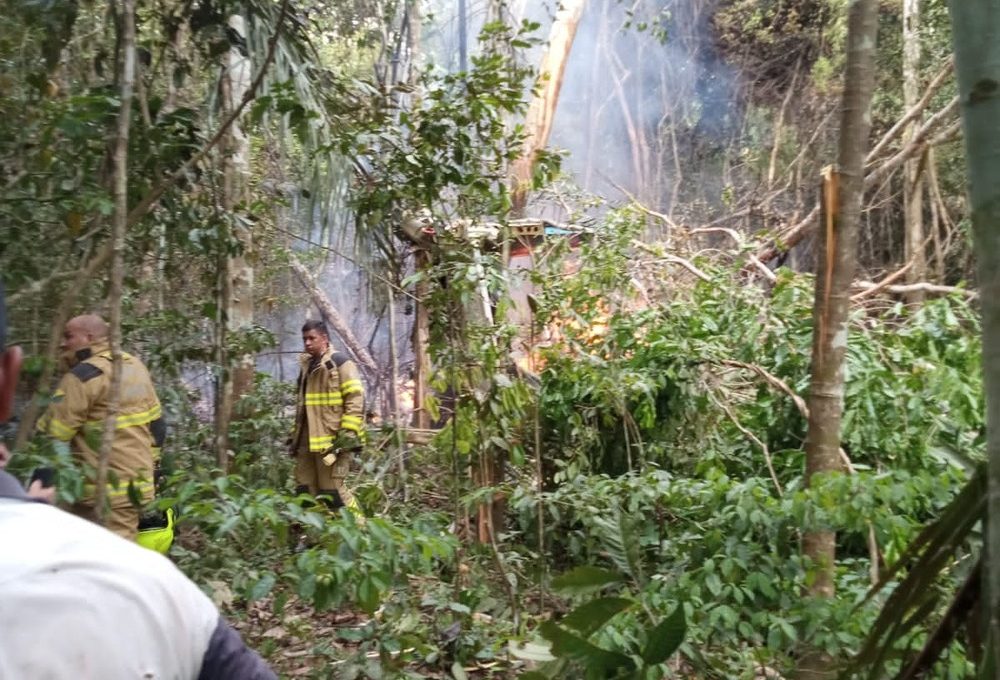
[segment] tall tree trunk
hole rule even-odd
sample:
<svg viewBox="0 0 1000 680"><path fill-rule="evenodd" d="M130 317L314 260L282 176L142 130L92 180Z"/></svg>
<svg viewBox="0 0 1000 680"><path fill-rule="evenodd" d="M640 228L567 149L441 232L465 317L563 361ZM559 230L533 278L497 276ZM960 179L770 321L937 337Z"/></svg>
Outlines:
<svg viewBox="0 0 1000 680"><path fill-rule="evenodd" d="M988 470L988 497L986 513L986 559L983 572L985 598L986 628L984 657L987 667L980 677L997 677L997 668L1000 663L1000 520L1000 434L1000 137L997 133L997 122L1000 118L1000 0L973 2L969 0L950 0L957 74L965 137L970 197L981 305L983 334L983 363L986 403Z"/></svg>
<svg viewBox="0 0 1000 680"><path fill-rule="evenodd" d="M107 515L107 490L109 461L115 433L117 416L119 410L122 384L122 300L125 264L124 259L125 234L128 215L128 149L135 70L136 33L135 22L135 9L133 0L122 0L122 46L123 50L119 112L113 157L113 199L111 273L109 297L110 315L110 343L112 358L112 370L107 412L102 435L95 485L95 506L99 520L103 525Z"/></svg>
<svg viewBox="0 0 1000 680"><path fill-rule="evenodd" d="M459 71L465 72L468 67L468 30L467 7L467 0L458 0L457 16L458 32Z"/></svg>
<svg viewBox="0 0 1000 680"><path fill-rule="evenodd" d="M839 149L839 172L828 170L824 179L824 215L819 232L813 322L812 367L809 400L809 416L806 446L806 484L812 484L816 475L840 470L840 434L844 397L844 369L848 338L849 293L856 267L858 233L864 188L863 167L871 124L870 107L874 87L878 0L854 0L849 9L846 70L842 106ZM807 595L829 599L834 594L835 536L834 531L813 529L803 535L802 552L815 570ZM798 677L803 678L831 678L834 668L821 652L813 649L801 658Z"/></svg>
<svg viewBox="0 0 1000 680"><path fill-rule="evenodd" d="M533 97L525 117L525 138L521 155L511 166L512 213L514 217L522 217L537 155L547 144L555 114L565 69L582 13L586 4L585 0L563 0L550 31L549 42L540 67L538 93Z"/></svg>
<svg viewBox="0 0 1000 680"><path fill-rule="evenodd" d="M228 273L230 296L227 306L227 322L230 331L251 327L254 321L253 294L254 272L249 256L253 247L252 234L244 225L236 226L236 235L241 244L242 253L228 260ZM250 140L238 118L230 128L226 145L224 176L224 198L226 210L234 211L246 200L250 174ZM251 85L251 62L238 45L233 45L226 55L227 71L223 83L223 100L225 113L230 114L239 107ZM233 373L233 403L252 388L255 366L254 355L243 355L235 358ZM246 25L242 16L232 15L228 23L233 32L240 35L242 42L246 42Z"/></svg>
<svg viewBox="0 0 1000 680"><path fill-rule="evenodd" d="M225 332L220 333L219 341L224 342L229 333L250 327L253 323L253 291L254 271L248 257L253 246L250 232L244 225L232 226L241 247L241 253L226 259L223 293ZM238 400L252 388L255 366L253 354L230 358L223 352L216 411L216 454L218 467L224 471L228 470L228 430L234 407ZM240 107L251 84L251 63L246 53L247 33L245 19L239 15L231 15L228 20L231 46L223 56L220 89L223 115L228 117ZM231 225L236 225L234 212L244 200L249 177L249 138L237 118L227 131L223 146L223 207L229 215Z"/></svg>
<svg viewBox="0 0 1000 680"><path fill-rule="evenodd" d="M408 21L407 32L407 41L409 64L408 82L416 84L423 66L422 43L422 14L419 0L409 0L407 16Z"/></svg>
<svg viewBox="0 0 1000 680"><path fill-rule="evenodd" d="M904 167L904 190L903 194L905 231L904 248L906 262L912 263L907 274L908 282L915 283L926 279L926 260L924 242L923 199L923 183L921 179L924 156L920 155L907 161ZM920 78L920 68L921 50L919 29L920 23L920 0L903 0L903 87L904 111L908 111L915 107L921 97ZM921 125L923 116L917 116L907 127L903 140L904 147ZM924 297L922 292L916 291L907 295L909 303L921 303Z"/></svg>

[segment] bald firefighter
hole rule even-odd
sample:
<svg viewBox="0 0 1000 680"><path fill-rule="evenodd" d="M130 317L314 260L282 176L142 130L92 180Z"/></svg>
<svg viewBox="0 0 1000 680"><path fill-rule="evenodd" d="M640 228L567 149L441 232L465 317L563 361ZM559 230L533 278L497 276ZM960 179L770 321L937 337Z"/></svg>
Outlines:
<svg viewBox="0 0 1000 680"><path fill-rule="evenodd" d="M291 441L291 452L295 459L296 492L320 496L332 510L345 506L353 510L357 508L355 499L345 484L354 453L362 448L365 436L363 421L364 392L357 366L347 355L333 350L326 327L321 321L309 320L302 327L304 353L300 358L300 372L298 380L296 418Z"/></svg>
<svg viewBox="0 0 1000 680"><path fill-rule="evenodd" d="M84 488L84 496L69 510L82 518L98 522L98 510L95 505L94 475L98 465L100 444L110 396L112 362L107 323L97 315L77 316L67 322L60 347L63 361L69 369L60 382L50 405L38 424L39 429L64 445L87 466L90 479ZM121 396L109 461L107 529L129 540L136 540L141 510L137 503L150 503L154 494L154 469L166 432L160 405L147 369L139 359L123 352Z"/></svg>

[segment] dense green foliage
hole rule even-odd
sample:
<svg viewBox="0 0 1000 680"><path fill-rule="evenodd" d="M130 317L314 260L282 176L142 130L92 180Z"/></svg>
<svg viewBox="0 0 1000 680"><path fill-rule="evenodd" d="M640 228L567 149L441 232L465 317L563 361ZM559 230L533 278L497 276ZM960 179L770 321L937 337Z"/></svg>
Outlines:
<svg viewBox="0 0 1000 680"><path fill-rule="evenodd" d="M560 154L543 152L534 168L534 183L577 227L538 246L525 323L509 296L518 274L505 267L511 200L508 167L520 154L533 69L525 65L541 28L529 18L513 25L505 2L490 10L466 73L420 61L407 20L414 3L290 3L300 11L274 36L277 2L140 2L140 45L145 51L129 152L131 206L201 149L219 125L218 73L227 12L242 10L250 21L249 51L255 66L279 46L245 120L254 149L250 199L225 208L222 151L191 167L128 232L124 343L148 363L171 427L159 504L178 511L180 535L171 555L282 672L318 678L483 677L757 678L790 673L802 649L819 647L841 662L856 654L897 586L916 572L906 551L925 524L942 515L984 455L984 410L977 302L958 292L909 307L884 293L856 299L851 319L842 449L851 469L806 486L802 473L814 300L809 247L798 248L770 282L747 264L746 255L812 206L814 172L830 158L845 26L843 0L638 2L616 38L609 0L596 41L639 40L632 27L687 55L669 68L709 64L699 83L665 80L631 135L650 149L635 192L654 207L610 205L559 176ZM45 405L48 328L63 296L80 294L79 310L102 307L107 277L79 278L79 270L107 244L110 176L108 144L118 110L115 12L68 0L28 2L0 17L0 271L11 298L14 339L29 351L26 398L37 387ZM410 324L414 301L428 310L433 397L424 405L443 429L427 444L402 446L386 409L351 480L367 517L329 513L293 491L286 441L294 400L290 383L262 373L234 410L229 475L217 471L211 401L230 356L276 352L290 319L314 313L287 271L292 254L312 266L323 254L351 259L379 305L396 304ZM938 281L962 284L971 260L957 147L942 143L932 159ZM980 549L980 533L968 526L919 583L929 594L903 636L889 636L888 672L923 644ZM872 279L901 259L898 176L871 191L862 261ZM239 253L255 266L259 325L225 332L223 263ZM820 527L838 532L837 597L823 602L803 596L814 567L799 555L801 534ZM898 11L885 5L876 134L887 131L900 116ZM80 497L84 478L69 458L38 437L16 453L10 468L24 478L35 465L56 465L61 502ZM924 80L940 68L950 37L942 3L926 1ZM965 631L935 668L936 677L968 677L973 670ZM483 504L508 510L483 543L470 541ZM435 229L418 249L401 229L409 217ZM653 89L649 79L623 77L619 65L590 77ZM504 472L492 487L478 484L477 472L499 459ZM874 575L901 563L880 592L866 600ZM693 233L700 223L733 227L730 235ZM524 365L514 366L510 348L530 343ZM949 83L930 100L935 111L954 94ZM425 3L427 28L446 3ZM352 329L375 338L384 319ZM732 85L734 99L719 111L719 93ZM368 384L373 412L383 385ZM601 130L587 130L593 156Z"/></svg>

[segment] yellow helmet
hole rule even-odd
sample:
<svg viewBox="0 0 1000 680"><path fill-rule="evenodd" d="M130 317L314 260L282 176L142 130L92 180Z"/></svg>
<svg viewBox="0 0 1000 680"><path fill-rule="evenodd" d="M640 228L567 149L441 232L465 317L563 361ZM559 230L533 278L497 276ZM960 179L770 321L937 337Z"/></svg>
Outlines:
<svg viewBox="0 0 1000 680"><path fill-rule="evenodd" d="M169 550L174 539L174 513L173 508L167 508L165 511L144 516L140 522L136 542L143 547L165 555Z"/></svg>

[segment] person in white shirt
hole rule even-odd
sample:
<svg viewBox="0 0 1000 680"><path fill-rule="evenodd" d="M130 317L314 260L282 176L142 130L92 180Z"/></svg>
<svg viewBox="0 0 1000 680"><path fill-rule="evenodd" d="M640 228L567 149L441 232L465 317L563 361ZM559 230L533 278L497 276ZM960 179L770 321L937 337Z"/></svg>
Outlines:
<svg viewBox="0 0 1000 680"><path fill-rule="evenodd" d="M276 675L222 618L212 601L165 557L126 540L97 525L57 509L41 499L52 494L35 481L32 498L12 475L0 469L0 679L20 680L276 680ZM0 424L7 419L20 361L19 351L5 351L6 322L0 286ZM0 467L4 467L10 455L0 443Z"/></svg>

